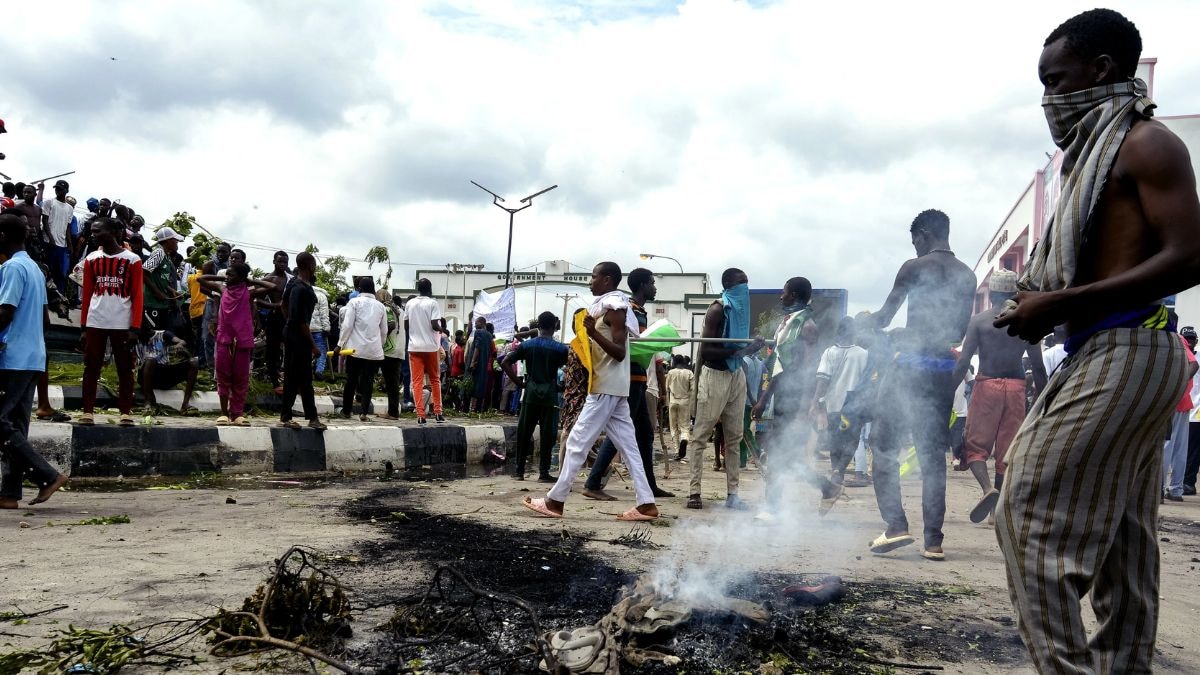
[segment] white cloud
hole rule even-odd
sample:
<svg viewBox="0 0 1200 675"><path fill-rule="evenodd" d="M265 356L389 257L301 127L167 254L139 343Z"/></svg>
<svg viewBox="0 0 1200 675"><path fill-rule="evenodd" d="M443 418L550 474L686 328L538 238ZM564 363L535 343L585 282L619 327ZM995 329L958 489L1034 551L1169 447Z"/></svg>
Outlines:
<svg viewBox="0 0 1200 675"><path fill-rule="evenodd" d="M555 183L560 187L517 216L514 265L561 258L585 265L606 257L633 268L644 249L678 257L687 269L716 274L731 264L747 269L755 286L776 287L789 276L805 274L819 287L848 287L853 309L880 305L900 262L911 255L906 225L922 208L940 207L952 217L952 244L970 265L1051 147L1041 114L1035 66L1043 37L1062 20L1093 3L749 3L697 0L679 6L625 2L241 3L50 3L45 12L70 18L60 30L31 32L6 55L4 172L27 178L75 169L74 194L120 197L156 222L178 210L191 211L206 227L228 238L295 250L312 241L324 251L361 257L372 244L388 245L397 260L426 264L456 261L503 267L507 221L469 179L516 198ZM1115 3L1142 29L1146 55L1160 57L1156 91L1163 115L1198 111L1200 60L1189 47L1198 9L1185 2ZM268 254L250 253L264 268Z"/></svg>

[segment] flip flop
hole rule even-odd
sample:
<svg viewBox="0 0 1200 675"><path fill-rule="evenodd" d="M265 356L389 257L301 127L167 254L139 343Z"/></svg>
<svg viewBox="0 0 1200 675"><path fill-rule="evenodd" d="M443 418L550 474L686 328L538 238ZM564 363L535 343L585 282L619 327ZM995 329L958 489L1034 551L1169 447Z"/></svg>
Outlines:
<svg viewBox="0 0 1200 675"><path fill-rule="evenodd" d="M229 417L222 415L215 420L215 425L219 426L231 425L231 421Z"/></svg>
<svg viewBox="0 0 1200 675"><path fill-rule="evenodd" d="M945 552L934 552L927 550L923 550L921 554L924 558L935 561L945 561Z"/></svg>
<svg viewBox="0 0 1200 675"><path fill-rule="evenodd" d="M616 520L621 521L629 521L633 522L648 521L655 521L659 516L652 516L641 513L636 507L634 507L616 516Z"/></svg>
<svg viewBox="0 0 1200 675"><path fill-rule="evenodd" d="M546 499L542 498L533 498L529 496L525 496L521 504L531 510L536 512L544 517L556 518L563 519L563 514L552 511L546 504Z"/></svg>
<svg viewBox="0 0 1200 675"><path fill-rule="evenodd" d="M889 538L885 532L875 539L870 545L870 549L872 553L880 554L889 552L898 548L914 543L914 539L910 534L906 533Z"/></svg>
<svg viewBox="0 0 1200 675"><path fill-rule="evenodd" d="M301 428L301 425L293 420L281 420L277 425L277 427L284 428L298 429Z"/></svg>
<svg viewBox="0 0 1200 675"><path fill-rule="evenodd" d="M44 422L67 422L71 420L71 417L61 411L56 411L47 416L37 415L37 420Z"/></svg>
<svg viewBox="0 0 1200 675"><path fill-rule="evenodd" d="M983 522L994 509L997 504L1000 494L998 490L992 489L982 497L970 513L970 521L977 524Z"/></svg>

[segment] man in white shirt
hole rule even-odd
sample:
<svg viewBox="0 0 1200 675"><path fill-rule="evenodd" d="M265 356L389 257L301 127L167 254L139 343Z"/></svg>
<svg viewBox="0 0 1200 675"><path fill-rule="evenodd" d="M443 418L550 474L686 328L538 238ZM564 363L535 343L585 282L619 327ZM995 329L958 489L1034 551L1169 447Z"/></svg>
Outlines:
<svg viewBox="0 0 1200 675"><path fill-rule="evenodd" d="M359 295L347 302L344 318L340 326L339 351L352 350L351 354L345 357L347 378L343 392L341 416L347 419L351 417L355 393L359 394L363 402L361 421L367 421L375 379L384 358L384 344L388 331L384 307L375 296L374 279L366 278L359 283Z"/></svg>
<svg viewBox="0 0 1200 675"><path fill-rule="evenodd" d="M856 389L862 381L867 365L867 351L855 343L855 329L853 317L843 317L838 327L834 345L826 349L821 356L817 371L816 388L812 409L814 415L825 418L827 424L832 472L830 479L835 485L843 485L845 471L856 449L862 423L841 414L848 395Z"/></svg>
<svg viewBox="0 0 1200 675"><path fill-rule="evenodd" d="M1054 329L1054 333L1046 339L1044 344L1045 348L1042 353L1043 364L1046 373L1049 378L1054 372L1066 357L1065 345L1067 338L1065 326L1059 326Z"/></svg>
<svg viewBox="0 0 1200 675"><path fill-rule="evenodd" d="M617 290L622 274L619 266L612 262L602 262L593 267L590 284L591 293L597 297L584 320L592 367L589 392L578 419L572 427L566 443L566 455L557 481L544 498L525 497L522 505L546 517L561 518L573 482L601 432L607 433L625 462L635 493L637 505L616 517L623 521L653 521L659 515L638 447L628 402L630 371L628 355L629 335L637 335L638 324L627 296Z"/></svg>
<svg viewBox="0 0 1200 675"><path fill-rule="evenodd" d="M69 236L69 228L74 209L73 205L67 202L69 187L67 181L59 179L54 185L55 198L42 202L42 222L49 238L50 246L47 257L52 280L61 294L67 295L66 278L70 271L70 266L75 254L73 238Z"/></svg>
<svg viewBox="0 0 1200 675"><path fill-rule="evenodd" d="M441 342L440 335L447 330L440 305L432 296L432 282L424 277L417 282L418 297L409 300L405 306L405 327L408 334L408 351L412 391L419 424L426 424L426 418L423 389L425 376L429 376L434 415L437 422L444 422L438 353Z"/></svg>

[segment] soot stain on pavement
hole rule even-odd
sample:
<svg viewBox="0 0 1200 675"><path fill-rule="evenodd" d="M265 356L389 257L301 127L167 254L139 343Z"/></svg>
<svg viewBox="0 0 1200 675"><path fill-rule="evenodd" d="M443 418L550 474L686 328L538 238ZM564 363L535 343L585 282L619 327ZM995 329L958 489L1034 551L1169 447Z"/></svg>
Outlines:
<svg viewBox="0 0 1200 675"><path fill-rule="evenodd" d="M649 664L639 669L624 665L622 673L709 673L719 671L877 673L890 671L890 663L973 662L1012 665L1026 662L1025 652L1009 616L986 617L963 601L975 594L965 587L898 583L886 580L849 582L843 601L818 608L795 607L780 590L805 578L802 574L755 573L728 594L762 604L770 611L770 620L761 626L730 617L698 616L678 631L671 646L683 662L678 665ZM583 537L561 538L556 531L517 530L473 520L470 516L443 516L422 510L412 487L400 486L382 488L344 508L345 514L359 521L382 523L390 536L357 545L362 563L343 570L360 603L374 607L405 603L424 591L438 564L453 565L481 588L518 597L536 608L543 631L575 628L593 624L612 609L623 585L630 584L642 570L622 570L585 547ZM395 655L394 636L377 632L378 643L349 655L366 667L380 667L383 655ZM536 672L536 659L527 658L487 672ZM394 571L406 569L409 583L396 584ZM437 653L422 655L436 662ZM371 626L359 624L360 635Z"/></svg>

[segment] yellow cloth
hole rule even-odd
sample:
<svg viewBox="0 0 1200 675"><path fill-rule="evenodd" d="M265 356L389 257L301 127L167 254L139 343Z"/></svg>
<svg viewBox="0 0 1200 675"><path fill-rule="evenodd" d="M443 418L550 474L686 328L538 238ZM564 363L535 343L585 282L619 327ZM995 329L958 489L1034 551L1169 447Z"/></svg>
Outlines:
<svg viewBox="0 0 1200 675"><path fill-rule="evenodd" d="M593 380L593 368L590 341L583 323L586 312L580 311L575 314L574 319L574 328L575 336L570 344L571 349L575 352L584 366L588 373L588 391L591 392Z"/></svg>
<svg viewBox="0 0 1200 675"><path fill-rule="evenodd" d="M187 283L190 295L189 316L194 319L199 318L203 316L205 305L208 298L201 291L198 280L200 273L199 271L188 276Z"/></svg>

